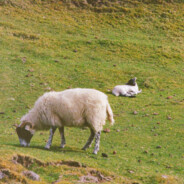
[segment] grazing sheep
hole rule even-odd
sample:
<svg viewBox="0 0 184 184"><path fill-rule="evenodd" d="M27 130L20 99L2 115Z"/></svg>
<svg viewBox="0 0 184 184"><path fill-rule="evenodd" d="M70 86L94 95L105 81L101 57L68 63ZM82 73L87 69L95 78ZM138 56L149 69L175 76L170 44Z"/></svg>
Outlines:
<svg viewBox="0 0 184 184"><path fill-rule="evenodd" d="M64 126L75 127L89 127L91 134L87 142L83 148L84 151L90 146L95 136L96 139L95 142L95 148L93 152L95 155L99 151L100 137L101 132L107 116L112 125L114 122L113 113L109 104L107 96L103 93L99 91L92 89L85 89L78 88L74 89L70 89L60 92L50 92L46 93L37 100L33 108L25 115L21 119L21 123L16 129L19 139L21 146L29 146L31 138L36 130L46 130L50 129L50 134L49 139L45 148L49 149L51 145L53 136L56 129L58 127L61 135L61 148L63 148L65 144L64 130Z"/></svg>
<svg viewBox="0 0 184 184"><path fill-rule="evenodd" d="M116 96L120 96L120 95L128 97L132 96L136 96L137 94L142 92L142 90L139 90L136 81L137 78L136 77L134 78L129 80L128 83L127 83L124 85L119 85L115 86L113 90L112 89L112 94L114 94Z"/></svg>

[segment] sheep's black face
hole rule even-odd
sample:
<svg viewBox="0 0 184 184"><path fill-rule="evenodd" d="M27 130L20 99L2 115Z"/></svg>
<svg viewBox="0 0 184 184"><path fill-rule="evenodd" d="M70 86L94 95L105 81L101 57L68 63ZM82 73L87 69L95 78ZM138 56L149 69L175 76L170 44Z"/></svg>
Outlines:
<svg viewBox="0 0 184 184"><path fill-rule="evenodd" d="M135 78L129 80L127 84L128 85L135 86L136 84L136 78L137 80L136 76Z"/></svg>
<svg viewBox="0 0 184 184"><path fill-rule="evenodd" d="M21 128L22 127L18 127L17 126L16 131L18 135L21 146L29 146L31 138L32 138L33 134L34 133L32 133L28 130L25 129L25 127Z"/></svg>

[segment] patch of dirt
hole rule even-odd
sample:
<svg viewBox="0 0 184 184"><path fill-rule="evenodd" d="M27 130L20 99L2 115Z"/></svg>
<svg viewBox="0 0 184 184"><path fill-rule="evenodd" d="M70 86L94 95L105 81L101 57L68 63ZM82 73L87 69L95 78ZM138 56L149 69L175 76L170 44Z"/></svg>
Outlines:
<svg viewBox="0 0 184 184"><path fill-rule="evenodd" d="M81 162L71 161L63 161L51 162L47 162L45 163L39 160L28 156L23 155L19 155L19 154L15 156L13 156L13 159L12 159L15 164L20 164L26 168L29 168L31 165L36 163L37 165L42 166L57 166L65 165L73 167L85 167L83 168L87 167L85 165L80 163Z"/></svg>
<svg viewBox="0 0 184 184"><path fill-rule="evenodd" d="M101 172L97 170L88 168L84 165L78 162L74 161L66 161L48 162L43 162L35 158L30 157L25 155L18 155L20 154L13 156L12 160L14 164L20 164L24 167L28 169L31 165L36 164L39 166L43 167L52 166L60 166L65 165L70 167L74 167L85 168L87 172L87 174L80 177L78 183L98 183L109 182L113 180L113 176L106 176ZM57 183L61 181L61 177L60 179L52 183Z"/></svg>
<svg viewBox="0 0 184 184"><path fill-rule="evenodd" d="M16 172L6 168L1 168L0 171L0 179L2 182L9 183L9 181L11 181L10 183L16 183L12 181L14 181L19 182L23 184L27 184L28 183L26 179L24 177L20 176L20 174Z"/></svg>

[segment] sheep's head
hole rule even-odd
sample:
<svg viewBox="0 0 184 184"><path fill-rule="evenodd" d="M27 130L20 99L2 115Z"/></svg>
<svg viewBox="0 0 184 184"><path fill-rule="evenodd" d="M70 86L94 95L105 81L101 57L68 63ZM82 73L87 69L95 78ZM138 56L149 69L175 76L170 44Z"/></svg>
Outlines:
<svg viewBox="0 0 184 184"><path fill-rule="evenodd" d="M22 122L16 129L16 131L18 135L21 146L29 146L30 142L31 139L34 134L35 131L32 129L32 124L29 122Z"/></svg>
<svg viewBox="0 0 184 184"><path fill-rule="evenodd" d="M135 78L129 80L127 84L126 82L127 85L135 86L136 84L136 78L137 80L136 76Z"/></svg>

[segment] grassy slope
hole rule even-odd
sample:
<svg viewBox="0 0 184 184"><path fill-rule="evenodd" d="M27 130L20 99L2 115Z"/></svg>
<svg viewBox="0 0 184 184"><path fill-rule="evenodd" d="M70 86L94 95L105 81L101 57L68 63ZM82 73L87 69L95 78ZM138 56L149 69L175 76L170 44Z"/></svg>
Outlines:
<svg viewBox="0 0 184 184"><path fill-rule="evenodd" d="M44 161L50 160L77 160L90 166L105 169L126 177L138 180L143 183L158 183L165 182L161 175L166 175L176 178L176 183L182 183L183 177L183 118L184 98L183 94L184 68L183 63L184 59L184 29L182 25L184 13L182 3L168 4L140 4L135 8L130 8L127 13L120 12L112 13L96 13L84 10L66 8L60 4L39 5L31 4L23 8L7 6L0 6L0 75L1 97L0 112L6 112L0 115L0 153L4 159L10 158L14 153L22 153L33 156ZM57 132L50 152L42 149L48 137L48 131L42 135L36 134L31 143L31 147L26 149L20 147L12 125L19 122L20 117L32 107L37 98L50 88L59 91L69 87L80 87L95 88L108 94L115 117L116 123L109 134L102 134L101 141L101 149L97 157L91 154L92 148L84 152L80 150L89 134L88 130L83 130L72 128L66 128L67 145L63 152L58 148L60 140ZM118 84L124 83L130 78L136 76L138 79L138 83L143 92L136 98L118 98L111 95L108 91ZM110 158L106 159L101 157L102 152L107 153ZM134 110L138 111L137 115L131 114ZM173 120L168 120L166 116L171 116ZM117 151L116 155L112 154L113 150ZM167 96L174 96L168 100ZM159 115L152 115L155 111ZM158 150L156 146L162 146ZM115 131L120 128L120 132Z"/></svg>

